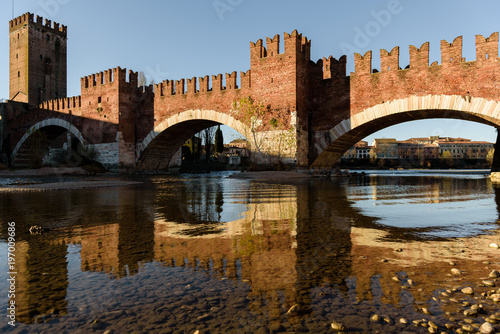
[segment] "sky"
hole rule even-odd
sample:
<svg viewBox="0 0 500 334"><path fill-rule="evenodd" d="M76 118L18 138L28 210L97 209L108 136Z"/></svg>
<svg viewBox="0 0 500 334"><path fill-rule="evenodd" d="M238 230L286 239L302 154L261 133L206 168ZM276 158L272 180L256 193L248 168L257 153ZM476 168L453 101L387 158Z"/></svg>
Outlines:
<svg viewBox="0 0 500 334"><path fill-rule="evenodd" d="M4 33L0 37L0 76L0 98L8 98L8 21L28 11L68 26L68 96L80 96L80 78L109 68L120 67L144 72L149 81L175 80L236 71L247 71L250 67L249 42L296 30L311 41L311 59L315 61L331 55L337 59L346 53L348 59L347 74L354 71L353 52L363 53L373 50L373 68L380 68L379 49L389 50L400 45L400 68L409 64L408 45L421 46L424 42L430 41L430 62L440 61L440 41L444 39L451 43L456 36L463 36L463 56L468 61L475 60L475 34L487 36L500 30L500 0L463 1L396 0L353 0L349 1L327 0L300 1L296 0L140 0L1 0L0 20L4 26ZM496 132L493 127L477 123L455 120L440 119L409 122L384 129L364 139L370 141L376 138L395 138L399 140L435 135L466 138L496 142ZM225 141L238 137L226 131Z"/></svg>

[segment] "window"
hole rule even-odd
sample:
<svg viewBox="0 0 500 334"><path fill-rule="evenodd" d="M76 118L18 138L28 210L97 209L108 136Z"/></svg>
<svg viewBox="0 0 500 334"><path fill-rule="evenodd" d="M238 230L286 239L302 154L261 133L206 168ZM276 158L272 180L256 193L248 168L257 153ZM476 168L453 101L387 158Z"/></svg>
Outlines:
<svg viewBox="0 0 500 334"><path fill-rule="evenodd" d="M46 41L50 41L50 35L47 34L46 37Z"/></svg>
<svg viewBox="0 0 500 334"><path fill-rule="evenodd" d="M101 97L98 97L98 103L101 103L102 100Z"/></svg>
<svg viewBox="0 0 500 334"><path fill-rule="evenodd" d="M20 77L20 71L18 71L18 77Z"/></svg>

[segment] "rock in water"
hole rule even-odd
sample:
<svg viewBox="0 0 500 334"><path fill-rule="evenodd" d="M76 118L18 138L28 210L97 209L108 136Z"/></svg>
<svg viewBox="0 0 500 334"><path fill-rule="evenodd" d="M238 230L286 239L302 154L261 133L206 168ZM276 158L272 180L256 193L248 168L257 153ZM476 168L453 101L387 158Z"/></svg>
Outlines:
<svg viewBox="0 0 500 334"><path fill-rule="evenodd" d="M346 329L346 328L343 324L333 321L331 324L331 328L336 331L345 331Z"/></svg>
<svg viewBox="0 0 500 334"><path fill-rule="evenodd" d="M464 288L460 291L463 293L468 295L472 295L474 292L472 288L468 287Z"/></svg>
<svg viewBox="0 0 500 334"><path fill-rule="evenodd" d="M51 231L47 228L45 228L41 226L37 225L34 225L29 228L30 235L38 235L43 233L46 232Z"/></svg>
<svg viewBox="0 0 500 334"><path fill-rule="evenodd" d="M288 310L286 314L290 316L294 316L298 315L298 314L300 310L300 306L297 304L294 305Z"/></svg>
<svg viewBox="0 0 500 334"><path fill-rule="evenodd" d="M500 278L500 272L496 271L497 270L493 270L489 275L489 278Z"/></svg>
<svg viewBox="0 0 500 334"><path fill-rule="evenodd" d="M490 334L495 333L495 330L492 324L488 322L486 322L482 324L480 328L480 333L483 334Z"/></svg>

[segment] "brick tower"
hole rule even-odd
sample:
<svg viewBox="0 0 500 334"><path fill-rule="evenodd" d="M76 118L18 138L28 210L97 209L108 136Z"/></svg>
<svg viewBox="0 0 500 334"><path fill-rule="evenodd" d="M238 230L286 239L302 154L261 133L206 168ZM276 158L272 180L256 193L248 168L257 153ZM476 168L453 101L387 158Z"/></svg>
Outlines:
<svg viewBox="0 0 500 334"><path fill-rule="evenodd" d="M9 22L10 61L9 65L10 79L10 86L9 99L15 101L36 105L53 98L64 98L67 94L67 27L46 19L43 24L43 17L37 16L35 22L33 14L27 13L14 19Z"/></svg>

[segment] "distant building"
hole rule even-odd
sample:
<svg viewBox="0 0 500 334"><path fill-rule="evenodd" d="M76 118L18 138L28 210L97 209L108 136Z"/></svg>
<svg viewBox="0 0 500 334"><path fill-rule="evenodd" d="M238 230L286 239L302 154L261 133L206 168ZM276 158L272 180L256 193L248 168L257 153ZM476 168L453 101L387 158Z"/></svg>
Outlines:
<svg viewBox="0 0 500 334"><path fill-rule="evenodd" d="M357 143L343 155L343 159L362 159L369 158L374 156L378 159L418 159L422 160L433 159L438 159L442 157L444 152L448 151L454 159L486 159L489 151L496 147L493 143L482 141L474 141L464 138L457 138L434 136L423 138L411 138L404 141L398 141L393 138L374 139L370 147L366 141L361 141Z"/></svg>
<svg viewBox="0 0 500 334"><path fill-rule="evenodd" d="M448 142L439 144L440 154L441 156L445 151L449 151L455 159L486 159L489 151L494 148L494 144L488 142L478 141L474 142L470 141L468 142Z"/></svg>
<svg viewBox="0 0 500 334"><path fill-rule="evenodd" d="M370 154L371 148L366 141L360 141L357 143L350 149L344 154L343 158L350 159L365 159L370 158Z"/></svg>
<svg viewBox="0 0 500 334"><path fill-rule="evenodd" d="M249 157L250 155L250 144L247 140L243 139L236 139L225 145L224 144L225 148L223 154L229 156Z"/></svg>
<svg viewBox="0 0 500 334"><path fill-rule="evenodd" d="M372 146L371 155L379 159L398 159L398 142L393 138L384 138L382 139L373 139Z"/></svg>

